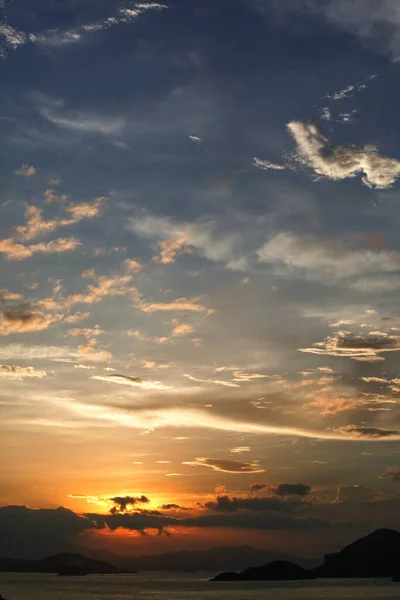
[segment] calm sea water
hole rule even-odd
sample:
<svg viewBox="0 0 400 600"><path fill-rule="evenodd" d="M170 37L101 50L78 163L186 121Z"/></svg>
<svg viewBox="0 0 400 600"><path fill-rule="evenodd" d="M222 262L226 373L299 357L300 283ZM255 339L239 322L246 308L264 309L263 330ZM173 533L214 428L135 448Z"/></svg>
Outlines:
<svg viewBox="0 0 400 600"><path fill-rule="evenodd" d="M400 584L393 583L389 580L355 580L351 581L339 580L329 581L323 580L300 582L259 582L217 583L209 582L210 574L181 575L140 573L136 575L61 577L54 575L18 574L0 574L0 593L8 600L291 600L295 599L304 600L400 600Z"/></svg>

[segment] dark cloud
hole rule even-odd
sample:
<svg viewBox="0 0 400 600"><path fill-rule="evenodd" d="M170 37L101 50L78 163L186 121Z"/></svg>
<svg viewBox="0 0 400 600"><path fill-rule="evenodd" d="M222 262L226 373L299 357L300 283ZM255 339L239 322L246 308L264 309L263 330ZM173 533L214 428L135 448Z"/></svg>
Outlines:
<svg viewBox="0 0 400 600"><path fill-rule="evenodd" d="M395 482L400 482L400 467L393 467L386 469L380 476L380 478L387 479L389 479Z"/></svg>
<svg viewBox="0 0 400 600"><path fill-rule="evenodd" d="M222 513L204 515L179 521L179 525L190 527L204 527L219 528L223 527L245 529L285 530L312 529L325 529L332 526L327 520L314 517L300 517L275 511L267 512L261 512L241 511L236 513Z"/></svg>
<svg viewBox="0 0 400 600"><path fill-rule="evenodd" d="M177 504L171 503L169 504L164 504L160 506L160 509L163 510L173 510L187 511L191 510L187 508L179 505Z"/></svg>
<svg viewBox="0 0 400 600"><path fill-rule="evenodd" d="M336 431L347 434L351 434L357 438L375 439L384 438L388 438L400 435L400 432L397 430L386 430L378 428L370 427L359 427L355 425L348 425L346 426L338 427Z"/></svg>
<svg viewBox="0 0 400 600"><path fill-rule="evenodd" d="M95 528L99 529L103 529L107 528L114 531L120 528L130 530L134 530L139 532L144 536L146 529L156 529L161 532L166 526L179 524L178 520L171 517L167 517L156 511L137 511L132 513L116 513L109 515L90 514L86 515L95 524Z"/></svg>
<svg viewBox="0 0 400 600"><path fill-rule="evenodd" d="M341 349L358 350L363 349L367 350L369 349L381 351L384 350L396 350L400 348L400 341L398 336L376 336L370 335L366 337L349 334L337 336L336 347Z"/></svg>
<svg viewBox="0 0 400 600"><path fill-rule="evenodd" d="M267 484L261 483L255 483L248 486L250 487L250 491L251 493L260 491L266 488L267 486Z"/></svg>
<svg viewBox="0 0 400 600"><path fill-rule="evenodd" d="M278 496L299 496L303 497L308 495L311 490L311 486L304 484L295 484L283 483L278 485L275 491Z"/></svg>
<svg viewBox="0 0 400 600"><path fill-rule="evenodd" d="M138 504L149 503L150 499L143 495L138 497L127 496L121 497L117 496L109 499L110 501L114 502L115 506L110 509L111 514L123 513L127 511L129 507L134 506Z"/></svg>
<svg viewBox="0 0 400 600"><path fill-rule="evenodd" d="M290 512L293 510L293 506L289 503L275 497L267 497L263 498L253 497L233 497L231 498L226 495L222 496L218 496L215 501L208 502L204 505L206 509L215 512L237 512L240 510L244 510L254 512L269 512L273 511L282 512Z"/></svg>
<svg viewBox="0 0 400 600"><path fill-rule="evenodd" d="M199 458L194 461L187 461L182 464L194 466L205 466L217 471L231 473L257 473L266 471L259 465L258 461L239 461L226 459L208 458Z"/></svg>

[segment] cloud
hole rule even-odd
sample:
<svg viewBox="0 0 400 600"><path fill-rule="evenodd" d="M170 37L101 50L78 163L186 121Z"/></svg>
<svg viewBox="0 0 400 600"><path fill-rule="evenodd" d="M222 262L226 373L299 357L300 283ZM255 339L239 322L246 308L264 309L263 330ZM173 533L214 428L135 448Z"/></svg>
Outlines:
<svg viewBox="0 0 400 600"><path fill-rule="evenodd" d="M217 471L229 473L259 473L265 471L265 469L261 468L258 461L240 461L225 459L207 458L199 457L192 461L186 461L182 464L193 466L205 466Z"/></svg>
<svg viewBox="0 0 400 600"><path fill-rule="evenodd" d="M130 292L134 292L136 289L129 286L133 276L129 275L97 276L93 273L89 273L93 279L93 283L88 285L86 292L81 294L74 294L69 296L65 299L65 303L68 308L76 304L97 304L107 297L123 296Z"/></svg>
<svg viewBox="0 0 400 600"><path fill-rule="evenodd" d="M64 346L29 345L21 344L17 344L4 345L0 347L0 360L10 359L11 360L30 360L35 359L40 360L44 359L51 360L58 360L76 358L76 353L71 348Z"/></svg>
<svg viewBox="0 0 400 600"><path fill-rule="evenodd" d="M189 139L194 142L200 145L204 143L204 139L201 138L197 136L191 135L189 135Z"/></svg>
<svg viewBox="0 0 400 600"><path fill-rule="evenodd" d="M240 447L235 447L230 449L230 452L233 454L243 454L243 453L251 451L251 448L247 446L238 446Z"/></svg>
<svg viewBox="0 0 400 600"><path fill-rule="evenodd" d="M191 325L187 324L180 323L177 321L175 321L174 324L175 325L171 333L171 336L175 337L179 337L187 335L192 333L193 332L193 328Z"/></svg>
<svg viewBox="0 0 400 600"><path fill-rule="evenodd" d="M89 339L95 338L105 333L97 324L95 327L91 328L74 328L68 331L67 334L72 336L75 337L83 336Z"/></svg>
<svg viewBox="0 0 400 600"><path fill-rule="evenodd" d="M236 388L240 386L236 383L231 381L219 380L215 379L205 379L197 378L188 374L184 374L184 377L188 378L190 380L195 382L204 383L223 386L226 387L232 387Z"/></svg>
<svg viewBox="0 0 400 600"><path fill-rule="evenodd" d="M284 170L289 167L283 165L273 163L267 160L263 160L259 158L255 157L254 157L252 161L253 166L263 170Z"/></svg>
<svg viewBox="0 0 400 600"><path fill-rule="evenodd" d="M290 271L297 271L311 279L327 284L370 273L395 272L400 270L400 252L396 251L346 248L333 240L321 239L309 236L305 237L297 236L289 232L283 232L274 236L263 246L258 251L258 261L264 263L283 265ZM351 285L357 285L352 280Z"/></svg>
<svg viewBox="0 0 400 600"><path fill-rule="evenodd" d="M5 289L0 289L0 302L3 303L12 301L19 300L21 299L21 295L17 293L11 292L9 290Z"/></svg>
<svg viewBox="0 0 400 600"><path fill-rule="evenodd" d="M71 236L70 238L61 238L45 243L41 243L27 246L14 242L11 238L5 239L0 241L0 254L5 255L6 259L12 261L18 261L30 258L36 254L54 254L76 250L80 246L80 242Z"/></svg>
<svg viewBox="0 0 400 600"><path fill-rule="evenodd" d="M91 344L83 344L78 346L76 356L79 359L84 362L109 362L112 358L112 354L107 351L94 349Z"/></svg>
<svg viewBox="0 0 400 600"><path fill-rule="evenodd" d="M172 389L172 386L168 386L160 382L156 381L147 380L142 378L123 375L117 374L111 374L105 375L94 376L90 378L93 379L110 383L135 387L147 390L167 390Z"/></svg>
<svg viewBox="0 0 400 600"><path fill-rule="evenodd" d="M375 499L377 495L377 491L369 486L361 485L343 485L338 487L337 494L336 503L341 502L358 503L369 502Z"/></svg>
<svg viewBox="0 0 400 600"><path fill-rule="evenodd" d="M63 204L64 203L68 201L68 196L64 195L60 195L55 192L55 190L51 189L46 189L44 195L44 200L46 204L49 204L54 202Z"/></svg>
<svg viewBox="0 0 400 600"><path fill-rule="evenodd" d="M76 349L65 346L30 345L20 344L8 344L10 345L0 347L0 360L48 360L58 362L73 362L78 359L81 362L104 362L109 361L112 357L110 353L103 351L97 351L88 345L84 346L80 346Z"/></svg>
<svg viewBox="0 0 400 600"><path fill-rule="evenodd" d="M130 508L139 504L148 503L150 502L149 498L143 495L137 497L127 496L118 496L108 499L115 504L110 510L111 514L120 514L128 512Z"/></svg>
<svg viewBox="0 0 400 600"><path fill-rule="evenodd" d="M400 161L380 155L374 146L366 146L361 150L352 147L338 146L333 146L313 123L304 124L295 120L288 124L288 129L297 145L296 157L298 162L312 169L317 177L337 181L362 175L362 183L370 188L383 189L391 187L400 175Z"/></svg>
<svg viewBox="0 0 400 600"><path fill-rule="evenodd" d="M236 246L239 241L234 234L218 230L217 224L211 220L201 220L193 222L179 222L163 217L148 216L132 218L128 225L128 229L140 236L149 239L158 240L158 244L161 250L160 254L154 258L164 264L168 264L174 262L179 254L196 251L205 258L214 262L223 262L234 269L242 257Z"/></svg>
<svg viewBox="0 0 400 600"><path fill-rule="evenodd" d="M15 174L21 176L27 177L31 177L35 175L36 173L36 168L32 166L30 166L23 164L20 168L15 171ZM0 28L0 32L1 34L1 30Z"/></svg>
<svg viewBox="0 0 400 600"><path fill-rule="evenodd" d="M267 484L263 483L254 483L249 486L250 488L250 493L257 492L267 488Z"/></svg>
<svg viewBox="0 0 400 600"><path fill-rule="evenodd" d="M107 117L85 112L86 111L69 112L64 110L62 113L60 111L54 112L47 107L42 107L40 110L41 115L54 125L60 128L71 132L85 134L111 135L119 133L126 125L125 119L121 117Z"/></svg>
<svg viewBox="0 0 400 600"><path fill-rule="evenodd" d="M147 313L160 312L211 312L206 307L198 303L198 299L194 298L179 298L173 301L165 303L149 302L140 301L136 304L140 310Z"/></svg>
<svg viewBox="0 0 400 600"><path fill-rule="evenodd" d="M215 501L208 502L204 505L206 509L215 512L223 512L228 513L237 512L243 510L253 512L268 512L272 511L283 512L290 512L293 510L293 506L289 503L277 498L269 497L233 497L231 498L226 495L222 496L218 496Z"/></svg>
<svg viewBox="0 0 400 600"><path fill-rule="evenodd" d="M46 372L41 370L37 370L32 367L25 367L8 365L0 365L0 379L19 380L23 380L27 378L36 378L41 379L47 376Z"/></svg>
<svg viewBox="0 0 400 600"><path fill-rule="evenodd" d="M278 485L275 489L275 493L279 496L301 496L301 497L309 495L311 490L311 486L304 484L295 484L283 483Z"/></svg>
<svg viewBox="0 0 400 600"><path fill-rule="evenodd" d="M4 308L0 310L0 335L5 336L22 333L42 331L47 329L54 324L59 321L62 315L56 314L51 315L30 309L28 305L21 305L12 307Z"/></svg>
<svg viewBox="0 0 400 600"><path fill-rule="evenodd" d="M60 48L81 42L86 36L122 24L128 24L133 22L141 15L150 10L161 11L168 8L168 6L160 3L136 3L133 8L129 8L121 7L112 15L101 21L91 22L86 23L72 30L61 30L58 28L53 28L40 31L37 33L30 33L14 28L7 24L3 23L0 24L0 41L2 41L2 46L0 46L0 56L5 58L7 54L7 50L16 50L23 45L32 43L42 47Z"/></svg>
<svg viewBox="0 0 400 600"><path fill-rule="evenodd" d="M162 510L172 510L187 511L191 510L189 508L181 506L177 504L173 503L168 503L170 504L164 504L159 507Z"/></svg>
<svg viewBox="0 0 400 600"><path fill-rule="evenodd" d="M26 224L15 228L16 235L23 241L29 241L39 236L47 235L59 228L68 226L79 223L82 219L88 219L96 217L100 215L104 204L104 198L98 198L92 202L65 206L65 211L70 217L45 220L42 217L43 210L38 207L31 205L26 208L25 215Z"/></svg>
<svg viewBox="0 0 400 600"><path fill-rule="evenodd" d="M390 438L399 438L400 432L396 430L387 430L378 428L370 427L360 427L356 425L348 425L346 426L339 427L334 431L348 435L349 434L356 439L369 439L374 440Z"/></svg>
<svg viewBox="0 0 400 600"><path fill-rule="evenodd" d="M127 259L123 261L123 267L126 271L134 273L138 273L141 270L142 266L140 262L134 259Z"/></svg>
<svg viewBox="0 0 400 600"><path fill-rule="evenodd" d="M355 92L363 91L367 86L364 84L357 83L355 84L350 84L345 88L327 95L322 98L325 98L335 100L335 101L342 100L350 96Z"/></svg>
<svg viewBox="0 0 400 600"><path fill-rule="evenodd" d="M387 479L397 483L400 482L400 467L393 467L386 469L380 476L380 478Z"/></svg>
<svg viewBox="0 0 400 600"><path fill-rule="evenodd" d="M383 361L385 359L379 355L388 352L395 352L400 350L400 336L388 335L389 334L361 336L347 331L339 331L333 336L328 337L322 342L317 342L314 347L298 349L300 352L321 355L325 355L347 357L356 361L371 362Z"/></svg>

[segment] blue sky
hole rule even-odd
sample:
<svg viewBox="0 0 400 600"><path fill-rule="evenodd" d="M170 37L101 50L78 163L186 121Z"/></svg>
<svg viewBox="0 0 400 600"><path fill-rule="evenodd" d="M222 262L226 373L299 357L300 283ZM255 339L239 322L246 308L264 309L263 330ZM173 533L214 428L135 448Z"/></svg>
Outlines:
<svg viewBox="0 0 400 600"><path fill-rule="evenodd" d="M43 0L39 6L29 0L4 1L0 29L0 137L1 373L4 446L10 461L0 472L4 486L0 503L51 509L63 505L81 514L95 497L102 512L110 496L149 493L157 504L177 496L191 506L220 492L246 495L254 478L267 482L261 493L272 495L281 482L310 484L314 498L309 516L367 529L374 508L377 525L391 525L398 506L398 461L396 448L400 435L398 354L400 350L398 204L400 157L398 131L400 12L395 2L229 0L146 3ZM32 443L29 459L23 448Z"/></svg>

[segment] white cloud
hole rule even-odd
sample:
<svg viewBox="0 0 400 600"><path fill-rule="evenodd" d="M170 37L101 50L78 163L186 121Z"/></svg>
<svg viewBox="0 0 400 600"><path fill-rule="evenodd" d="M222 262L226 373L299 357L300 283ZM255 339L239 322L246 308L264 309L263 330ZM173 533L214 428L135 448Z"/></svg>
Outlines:
<svg viewBox="0 0 400 600"><path fill-rule="evenodd" d="M204 143L204 139L201 138L197 136L191 135L189 135L189 139L196 143L201 145L202 144Z"/></svg>
<svg viewBox="0 0 400 600"><path fill-rule="evenodd" d="M252 160L252 164L256 167L265 170L285 170L287 167L284 165L282 165L270 162L271 161L261 159L255 156Z"/></svg>
<svg viewBox="0 0 400 600"><path fill-rule="evenodd" d="M92 23L86 23L72 30L48 29L35 33L30 33L14 28L7 24L3 23L0 24L0 42L2 39L4 47L0 49L0 57L6 57L7 49L15 50L26 44L32 43L41 46L61 47L81 42L85 35L100 31L105 30L120 24L128 24L133 22L141 15L150 10L161 11L169 7L163 4L150 2L148 3L136 3L133 8L122 7L113 15L101 21Z"/></svg>
<svg viewBox="0 0 400 600"><path fill-rule="evenodd" d="M364 90L367 86L365 84L355 83L357 84L350 85L343 89L332 93L323 97L326 98L331 99L336 101L344 99L351 95L355 92Z"/></svg>
<svg viewBox="0 0 400 600"><path fill-rule="evenodd" d="M351 277L384 272L390 273L400 270L400 252L396 251L346 248L335 241L320 239L313 237L300 237L288 232L283 232L274 236L263 246L258 251L258 262L280 265L284 265L288 270L297 271L312 279L318 280L328 283L338 281ZM350 284L357 287L357 281Z"/></svg>
<svg viewBox="0 0 400 600"><path fill-rule="evenodd" d="M298 162L312 169L318 177L337 181L362 175L362 182L370 188L383 189L391 187L400 175L400 161L380 155L374 146L366 146L360 150L354 147L336 146L331 145L329 141L318 129L313 123L304 124L295 120L288 124L288 129L297 145L297 152L296 157Z"/></svg>
<svg viewBox="0 0 400 600"><path fill-rule="evenodd" d="M323 120L330 121L332 117L331 118L331 113L328 107L323 107L320 111L320 118Z"/></svg>
<svg viewBox="0 0 400 600"><path fill-rule="evenodd" d="M56 110L47 106L40 106L39 111L42 116L50 122L63 129L78 133L91 133L103 135L110 135L118 133L125 127L126 123L125 119L121 117L113 117L97 115L83 111L61 110L59 108Z"/></svg>

